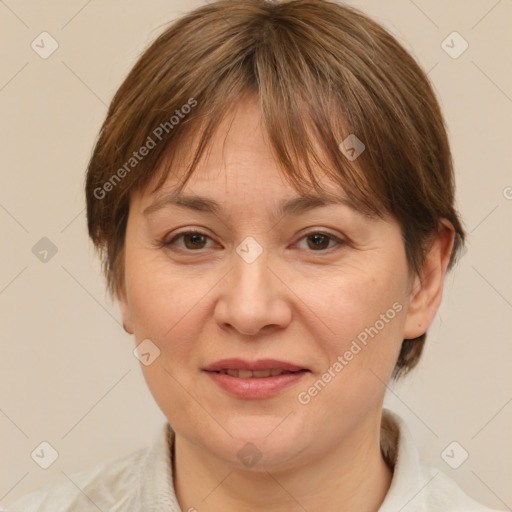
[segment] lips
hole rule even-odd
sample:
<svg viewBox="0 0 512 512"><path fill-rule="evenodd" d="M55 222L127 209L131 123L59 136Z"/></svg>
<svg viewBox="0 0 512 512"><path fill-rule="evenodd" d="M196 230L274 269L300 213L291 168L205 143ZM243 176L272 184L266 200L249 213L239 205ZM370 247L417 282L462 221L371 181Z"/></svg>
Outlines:
<svg viewBox="0 0 512 512"><path fill-rule="evenodd" d="M265 359L254 361L233 358L218 361L203 368L204 372L227 393L238 398L269 398L300 381L310 370L289 362L271 359Z"/></svg>
<svg viewBox="0 0 512 512"><path fill-rule="evenodd" d="M250 378L258 378L273 377L285 374L296 373L280 369L281 368L271 368L264 370L256 370L254 371L242 369L223 369L216 373L219 373L225 375L229 375L233 377L245 379Z"/></svg>
<svg viewBox="0 0 512 512"><path fill-rule="evenodd" d="M262 359L255 361L249 361L238 358L231 358L218 361L204 368L205 371L221 372L241 378L275 376L284 373L288 373L302 371L309 371L308 369L289 362L272 359ZM238 376L229 372L231 371L238 371ZM268 375L260 372L270 372Z"/></svg>

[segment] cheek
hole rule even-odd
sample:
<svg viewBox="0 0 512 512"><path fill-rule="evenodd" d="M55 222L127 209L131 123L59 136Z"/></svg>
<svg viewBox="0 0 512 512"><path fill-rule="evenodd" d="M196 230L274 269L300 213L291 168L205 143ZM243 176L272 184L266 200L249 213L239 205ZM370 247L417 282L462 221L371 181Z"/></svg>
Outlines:
<svg viewBox="0 0 512 512"><path fill-rule="evenodd" d="M405 298L403 278L388 271L389 279L384 279L376 273L367 271L356 274L344 275L337 279L330 279L324 286L318 285L315 294L315 311L319 312L325 322L331 329L335 335L348 334L354 335L379 321L381 315L391 310L387 316L395 318L398 307L393 308L393 304L398 303L402 304Z"/></svg>
<svg viewBox="0 0 512 512"><path fill-rule="evenodd" d="M150 253L134 251L126 257L127 285L137 345L146 339L151 340L160 350L158 357L149 365L140 365L144 378L155 401L168 419L175 426L186 425L186 430L201 431L201 423L209 420L204 410L191 398L189 393L193 388L195 363L194 359L200 350L198 343L205 320L202 316L207 306L204 296L213 285L208 282L208 278L194 280L183 273L170 272L170 266ZM182 415L185 410L190 411L186 416ZM202 399L198 403L207 403Z"/></svg>
<svg viewBox="0 0 512 512"><path fill-rule="evenodd" d="M385 284L369 275L363 278L342 280L317 291L315 310L323 313L322 319L329 328L329 335L325 335L326 328L317 328L315 339L323 354L318 361L318 372L299 391L303 393L298 398L299 410L325 422L317 428L332 429L331 434L335 437L341 433L340 417L344 428L356 425L366 413L377 405L383 398L388 380L394 368L401 344L404 315L400 286L390 281ZM325 421L325 411L336 412L331 420Z"/></svg>
<svg viewBox="0 0 512 512"><path fill-rule="evenodd" d="M220 278L215 272L198 274L197 267L179 268L170 264L160 253L135 248L126 258L127 284L134 329L138 344L147 337L160 348L159 365L174 372L182 381L188 368L198 366L202 343L208 341L208 336L203 333L208 324L208 318L212 315L211 293ZM151 372L151 367L142 369Z"/></svg>
<svg viewBox="0 0 512 512"><path fill-rule="evenodd" d="M346 367L342 370L347 377L359 383L367 377L369 369L386 378L393 368L401 345L404 321L407 276L397 261L395 266L390 262L373 268L355 269L323 283L319 282L314 297L314 309L328 328L329 335L317 340L322 343L330 367L342 355Z"/></svg>
<svg viewBox="0 0 512 512"><path fill-rule="evenodd" d="M159 338L167 331L172 328L174 318L189 299L189 295L184 293L183 287L180 283L180 276L175 272L171 272L170 267L161 256L158 251L146 250L133 244L127 250L125 259L127 288L133 319L140 332L151 329L151 334Z"/></svg>

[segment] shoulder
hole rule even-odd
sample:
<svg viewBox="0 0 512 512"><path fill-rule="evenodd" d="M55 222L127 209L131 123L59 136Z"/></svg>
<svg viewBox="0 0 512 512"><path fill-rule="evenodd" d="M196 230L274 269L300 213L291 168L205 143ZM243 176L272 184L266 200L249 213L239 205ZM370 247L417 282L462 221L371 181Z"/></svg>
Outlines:
<svg viewBox="0 0 512 512"><path fill-rule="evenodd" d="M5 512L65 512L69 511L78 512L92 510L110 510L122 501L126 500L138 482L141 463L148 452L148 448L143 448L129 454L119 457L111 458L82 471L67 475L63 473L38 490L22 497L6 508Z"/></svg>
<svg viewBox="0 0 512 512"><path fill-rule="evenodd" d="M480 504L470 497L459 487L457 483L440 470L421 461L413 437L406 424L398 415L388 409L384 409L382 418L381 431L381 449L384 457L389 465L393 467L393 475L391 485L379 512L425 512L499 512Z"/></svg>
<svg viewBox="0 0 512 512"><path fill-rule="evenodd" d="M475 501L464 492L455 481L439 469L421 462L419 468L422 482L424 486L424 495L425 510L459 512L499 512Z"/></svg>

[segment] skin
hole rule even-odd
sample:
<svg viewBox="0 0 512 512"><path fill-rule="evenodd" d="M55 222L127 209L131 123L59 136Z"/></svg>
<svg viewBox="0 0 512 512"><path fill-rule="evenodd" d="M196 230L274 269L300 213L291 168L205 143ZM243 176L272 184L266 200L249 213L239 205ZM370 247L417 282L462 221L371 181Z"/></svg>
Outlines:
<svg viewBox="0 0 512 512"><path fill-rule="evenodd" d="M172 204L146 215L143 210L176 187L177 179L171 174L162 188L152 193L152 187L132 195L126 235L124 284L118 293L124 324L139 343L148 337L160 350L160 356L142 370L149 389L175 432L174 486L182 510L269 511L377 511L389 488L392 473L379 452L380 421L385 390L404 338L415 338L427 330L440 304L445 273L453 243L453 228L443 221L418 276L409 272L399 224L390 217L380 220L370 218L344 204L323 206L298 215L276 216L276 205L299 194L283 179L261 126L257 102L245 98L230 121L220 124L208 155L203 159L183 192L215 199L223 208L218 214L195 212ZM265 399L232 398L200 370L215 361L229 357L281 359L309 369L299 383ZM403 307L306 406L298 401L298 393L306 391L351 346L351 342L397 302ZM261 255L250 265L234 250L249 235L264 249ZM254 444L263 456L253 467L246 467L236 454L248 441ZM179 237L166 247L164 243L190 228L203 232L205 238ZM340 185L324 180L325 190L341 195ZM313 234L323 233L335 237L314 239Z"/></svg>

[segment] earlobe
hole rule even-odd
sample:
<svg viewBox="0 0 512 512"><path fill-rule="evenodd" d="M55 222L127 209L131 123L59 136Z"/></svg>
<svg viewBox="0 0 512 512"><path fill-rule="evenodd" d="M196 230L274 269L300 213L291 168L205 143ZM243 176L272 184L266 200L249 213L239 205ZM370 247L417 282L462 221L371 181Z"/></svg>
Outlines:
<svg viewBox="0 0 512 512"><path fill-rule="evenodd" d="M441 303L445 275L448 267L453 247L455 231L451 223L443 218L440 223L438 232L431 243L419 274L415 276L410 298L404 330L404 339L414 339L425 333L430 325Z"/></svg>
<svg viewBox="0 0 512 512"><path fill-rule="evenodd" d="M117 296L121 312L123 328L126 332L130 334L134 334L133 324L129 305L126 293L122 285L117 292Z"/></svg>
<svg viewBox="0 0 512 512"><path fill-rule="evenodd" d="M125 323L123 321L123 329L129 334L134 334L134 332L128 328L127 327Z"/></svg>

